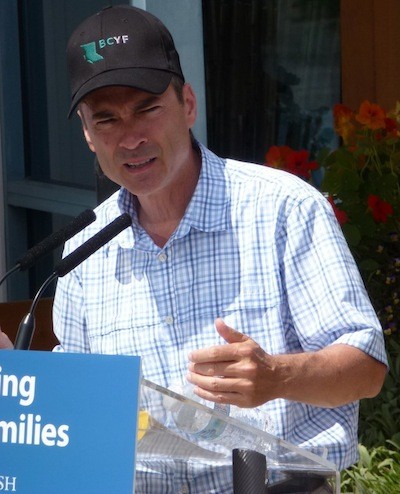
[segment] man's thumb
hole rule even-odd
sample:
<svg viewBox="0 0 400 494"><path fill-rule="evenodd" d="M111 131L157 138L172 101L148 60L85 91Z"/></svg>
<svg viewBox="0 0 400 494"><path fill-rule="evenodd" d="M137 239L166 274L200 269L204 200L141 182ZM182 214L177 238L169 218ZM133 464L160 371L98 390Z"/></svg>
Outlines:
<svg viewBox="0 0 400 494"><path fill-rule="evenodd" d="M215 327L218 332L223 339L228 343L235 343L247 341L249 337L232 328L225 324L225 322L220 318L215 319Z"/></svg>

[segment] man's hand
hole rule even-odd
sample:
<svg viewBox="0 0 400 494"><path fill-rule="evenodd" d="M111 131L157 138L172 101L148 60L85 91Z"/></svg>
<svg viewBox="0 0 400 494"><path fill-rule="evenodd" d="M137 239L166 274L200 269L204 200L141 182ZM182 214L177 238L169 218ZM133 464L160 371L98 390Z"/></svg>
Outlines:
<svg viewBox="0 0 400 494"><path fill-rule="evenodd" d="M215 325L218 333L228 343L194 351L189 354L189 372L187 378L195 387L194 392L204 399L221 403L228 403L242 407L255 407L274 399L281 398L327 408L340 406L357 400L376 396L382 386L387 370L385 365L357 348L344 344L333 344L318 351L289 354L269 355L251 338L227 326L221 319L217 319Z"/></svg>
<svg viewBox="0 0 400 494"><path fill-rule="evenodd" d="M6 334L0 329L0 350L3 349L11 349L13 348L13 344L12 343Z"/></svg>
<svg viewBox="0 0 400 494"><path fill-rule="evenodd" d="M274 358L266 353L254 340L226 325L222 319L216 319L215 327L222 338L226 341L228 345L220 345L191 352L189 356L190 363L189 368L188 380L196 386L195 391L197 395L207 400L222 403L228 403L243 407L256 407L278 396L276 379L274 379Z"/></svg>

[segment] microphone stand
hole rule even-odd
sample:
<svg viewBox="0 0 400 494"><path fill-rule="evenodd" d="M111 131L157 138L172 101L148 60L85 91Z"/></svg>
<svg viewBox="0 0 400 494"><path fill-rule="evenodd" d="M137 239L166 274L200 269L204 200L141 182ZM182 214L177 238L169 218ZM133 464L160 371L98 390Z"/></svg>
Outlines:
<svg viewBox="0 0 400 494"><path fill-rule="evenodd" d="M8 271L0 280L0 287L4 281L11 275L15 272L19 270L20 269L20 265L18 264L16 264L13 268Z"/></svg>
<svg viewBox="0 0 400 494"><path fill-rule="evenodd" d="M42 285L34 297L29 313L23 319L19 327L16 338L14 349L29 350L35 328L35 323L34 312L41 295L47 286L57 277L63 277L121 232L132 224L132 219L128 213L124 213L118 217L64 258L58 263L53 272Z"/></svg>
<svg viewBox="0 0 400 494"><path fill-rule="evenodd" d="M53 272L42 285L39 289L34 298L31 305L30 310L24 317L21 322L17 333L14 345L14 350L29 350L30 348L35 329L35 316L34 316L37 305L44 291L47 287L58 275L56 272Z"/></svg>
<svg viewBox="0 0 400 494"><path fill-rule="evenodd" d="M268 492L266 484L267 478L267 465L265 455L253 450L237 448L239 449L233 449L232 454L233 480L233 490L234 494L264 494Z"/></svg>

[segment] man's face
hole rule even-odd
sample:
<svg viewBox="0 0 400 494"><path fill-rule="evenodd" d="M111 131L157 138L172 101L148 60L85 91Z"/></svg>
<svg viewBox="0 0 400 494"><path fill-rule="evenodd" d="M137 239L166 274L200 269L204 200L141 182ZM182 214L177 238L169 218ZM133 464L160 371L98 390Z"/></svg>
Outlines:
<svg viewBox="0 0 400 494"><path fill-rule="evenodd" d="M176 187L184 185L189 173L193 173L193 154L189 132L196 118L196 102L194 94L189 84L183 87L183 102L179 101L174 89L171 84L163 94L157 95L127 87L111 86L99 89L89 94L80 107L79 114L82 120L85 137L90 149L96 153L101 169L107 177L140 198L145 196L150 197L160 195L164 197L176 192Z"/></svg>

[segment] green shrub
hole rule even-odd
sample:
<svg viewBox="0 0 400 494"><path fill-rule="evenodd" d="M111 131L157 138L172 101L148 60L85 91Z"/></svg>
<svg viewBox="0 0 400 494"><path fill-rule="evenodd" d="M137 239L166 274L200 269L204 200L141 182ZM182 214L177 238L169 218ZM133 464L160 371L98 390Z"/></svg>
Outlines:
<svg viewBox="0 0 400 494"><path fill-rule="evenodd" d="M387 445L368 450L365 446L359 445L360 460L350 468L342 472L341 477L341 493L364 494L398 494L400 491L400 446L392 441L387 441Z"/></svg>
<svg viewBox="0 0 400 494"><path fill-rule="evenodd" d="M360 460L350 468L341 473L341 492L356 494L400 494L400 386L399 382L400 370L400 345L397 333L386 338L386 347L390 369L387 375L381 392L376 398L362 400L360 407L359 439L360 441L359 450Z"/></svg>
<svg viewBox="0 0 400 494"><path fill-rule="evenodd" d="M382 390L376 398L362 400L360 406L359 435L359 441L368 448L384 445L388 439L400 444L400 385L399 381L400 371L400 343L392 336L386 338L387 354L390 368L385 380ZM398 491L400 494L400 485Z"/></svg>

